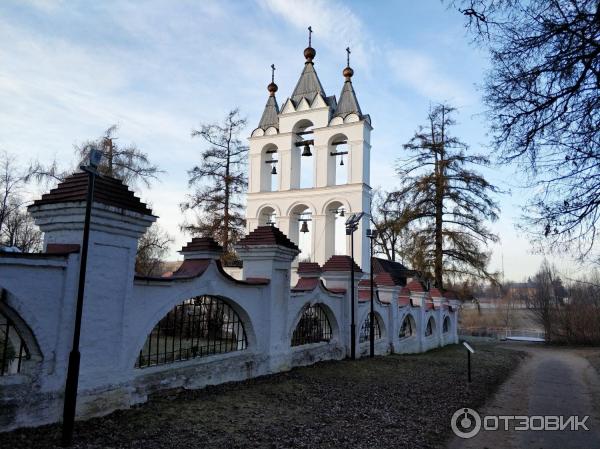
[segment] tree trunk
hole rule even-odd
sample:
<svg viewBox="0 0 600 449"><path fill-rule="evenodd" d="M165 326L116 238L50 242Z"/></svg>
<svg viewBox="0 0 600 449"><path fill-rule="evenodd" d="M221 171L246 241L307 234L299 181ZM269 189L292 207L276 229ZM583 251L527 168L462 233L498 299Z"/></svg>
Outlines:
<svg viewBox="0 0 600 449"><path fill-rule="evenodd" d="M107 156L108 162L108 176L113 177L113 143L112 138L106 138L106 143L108 147L108 158Z"/></svg>
<svg viewBox="0 0 600 449"><path fill-rule="evenodd" d="M231 186L230 173L231 151L230 145L231 145L232 130L230 125L229 135L229 139L227 145L227 155L225 171L225 179L224 183L225 187L224 210L223 223L223 247L226 254L229 252L229 224L230 218L229 213L230 193Z"/></svg>
<svg viewBox="0 0 600 449"><path fill-rule="evenodd" d="M444 137L444 125L445 115L442 111L441 130L441 136L439 144L435 142L434 122L431 123L433 145L439 145L439 154L434 151L436 159L435 164L435 180L436 184L435 201L435 247L434 270L434 280L437 288L443 289L443 212L444 190Z"/></svg>

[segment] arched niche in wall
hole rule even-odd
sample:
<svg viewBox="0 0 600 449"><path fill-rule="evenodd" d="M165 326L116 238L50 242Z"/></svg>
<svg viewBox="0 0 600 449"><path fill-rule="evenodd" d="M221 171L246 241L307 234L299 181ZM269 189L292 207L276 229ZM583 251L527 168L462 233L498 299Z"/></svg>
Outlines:
<svg viewBox="0 0 600 449"><path fill-rule="evenodd" d="M400 339L408 338L412 337L416 335L416 324L413 316L409 312L404 318L401 325L399 335Z"/></svg>
<svg viewBox="0 0 600 449"><path fill-rule="evenodd" d="M314 125L310 120L302 119L297 122L293 127L293 131L295 138L294 148L292 152L291 176L292 184L292 188L311 188L315 186L315 165L314 136L313 131Z"/></svg>
<svg viewBox="0 0 600 449"><path fill-rule="evenodd" d="M28 374L33 372L42 360L42 355L39 346L31 329L16 311L8 305L8 300L9 292L0 288L0 377L21 374ZM13 296L13 301L16 300Z"/></svg>
<svg viewBox="0 0 600 449"><path fill-rule="evenodd" d="M161 365L201 357L213 356L248 349L248 340L245 328L248 323L244 323L228 299L218 296L202 295L185 300L171 309L153 328L140 351L135 364L135 368L144 368L156 365Z"/></svg>
<svg viewBox="0 0 600 449"><path fill-rule="evenodd" d="M425 329L425 334L424 332L425 337L430 337L435 335L435 321L433 317L429 317Z"/></svg>
<svg viewBox="0 0 600 449"><path fill-rule="evenodd" d="M301 315L294 329L291 340L291 346L298 346L322 342L327 342L331 340L333 336L333 328L326 309L324 305L317 303L318 304L308 305L303 308Z"/></svg>
<svg viewBox="0 0 600 449"><path fill-rule="evenodd" d="M449 316L445 316L444 320L443 321L443 328L442 332L445 333L446 333L450 332L451 328L451 322Z"/></svg>
<svg viewBox="0 0 600 449"><path fill-rule="evenodd" d="M370 333L371 313L369 312L364 319L360 329L359 342L362 343L370 341ZM383 336L383 322L381 317L376 311L374 314L375 318L374 323L374 334L375 340L380 340Z"/></svg>

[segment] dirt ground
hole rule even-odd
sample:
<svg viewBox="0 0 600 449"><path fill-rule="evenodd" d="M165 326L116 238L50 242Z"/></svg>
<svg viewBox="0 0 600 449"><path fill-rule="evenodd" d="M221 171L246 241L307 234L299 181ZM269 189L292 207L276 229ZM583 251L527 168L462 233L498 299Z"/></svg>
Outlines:
<svg viewBox="0 0 600 449"><path fill-rule="evenodd" d="M587 423L588 430L515 430L514 425L519 423L514 421L509 430L482 430L474 437L468 439L456 438L450 442L448 449L478 449L483 448L506 449L533 448L556 449L587 449L600 447L600 376L598 370L600 366L600 348L577 348L536 344L517 344L512 346L528 352L529 356L500 388L496 395L481 409L474 409L482 416L577 416L581 417L588 416Z"/></svg>
<svg viewBox="0 0 600 449"><path fill-rule="evenodd" d="M273 448L377 448L406 447L415 448L443 448L451 436L450 417L460 407L477 408L485 402L525 356L520 352L492 343L475 343L477 352L473 360L473 384L466 384L466 356L464 348L456 345L418 355L397 355L352 361L326 362L280 374L193 391L172 391L151 398L149 402L134 409L115 412L105 417L77 423L74 448L235 448L250 447ZM52 448L59 443L60 425L52 425L0 434L0 448L15 449Z"/></svg>

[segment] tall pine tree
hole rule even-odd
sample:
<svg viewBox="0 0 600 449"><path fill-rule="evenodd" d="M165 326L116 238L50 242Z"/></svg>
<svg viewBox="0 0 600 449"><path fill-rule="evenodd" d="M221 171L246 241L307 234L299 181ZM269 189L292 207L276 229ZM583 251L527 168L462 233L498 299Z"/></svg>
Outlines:
<svg viewBox="0 0 600 449"><path fill-rule="evenodd" d="M242 144L239 135L246 124L246 120L240 117L238 108L228 112L223 124L202 124L199 130L192 131L192 137L201 137L207 146L201 153L201 163L188 171L190 187L194 189L182 206L182 210L192 210L196 212L196 222L183 224L182 228L194 235L214 237L225 249L230 258L233 253L232 246L244 232L245 222L243 207L240 198L247 188L247 179L245 170L248 147Z"/></svg>
<svg viewBox="0 0 600 449"><path fill-rule="evenodd" d="M497 241L498 237L485 226L485 222L498 219L499 207L490 195L499 191L479 173L470 168L474 165L487 165L490 161L484 156L467 154L468 146L450 134L448 129L456 124L452 116L456 109L446 104L439 104L429 112L427 126L421 127L403 148L415 155L405 160L400 160L397 171L402 183L400 190L392 194L396 201L405 203L400 218L402 225L410 230L414 268L433 278L436 286L442 289L445 281L468 277L495 278L487 269L490 254L484 249L488 243Z"/></svg>

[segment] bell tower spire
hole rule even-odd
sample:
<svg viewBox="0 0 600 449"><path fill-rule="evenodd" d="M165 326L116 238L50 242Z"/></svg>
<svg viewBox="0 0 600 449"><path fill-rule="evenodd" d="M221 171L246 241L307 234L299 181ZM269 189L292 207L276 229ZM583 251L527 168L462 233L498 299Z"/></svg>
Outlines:
<svg viewBox="0 0 600 449"><path fill-rule="evenodd" d="M338 103L335 96L327 96L315 70L316 51L313 47L313 26L308 29L308 45L303 49L304 62L301 74L291 94L284 102L277 114L275 106L275 67L271 65L271 83L268 87L269 100L259 127L251 133L249 149L250 168L246 215L248 232L264 224L272 224L277 227L299 246L302 252L300 258L323 264L334 255L347 255L351 253L350 240L344 233L345 216L363 213L354 247L356 262L366 270L369 265L369 243L365 232L369 225L371 191L370 184L370 134L372 129L369 116L362 113L352 86L353 70L350 66L351 48L345 48L344 86Z"/></svg>
<svg viewBox="0 0 600 449"><path fill-rule="evenodd" d="M351 51L349 47L346 48L347 58L347 64L343 71L343 75L345 80L339 99L337 106L334 113L334 117L339 117L344 118L350 114L354 114L358 115L359 119L362 119L362 114L352 83L352 78L354 74L354 70L350 66L350 57Z"/></svg>
<svg viewBox="0 0 600 449"><path fill-rule="evenodd" d="M271 83L267 87L269 94L269 96L260 120L258 127L264 131L270 128L279 129L279 107L275 95L278 89L277 83L275 85L274 79L275 65L271 64Z"/></svg>

